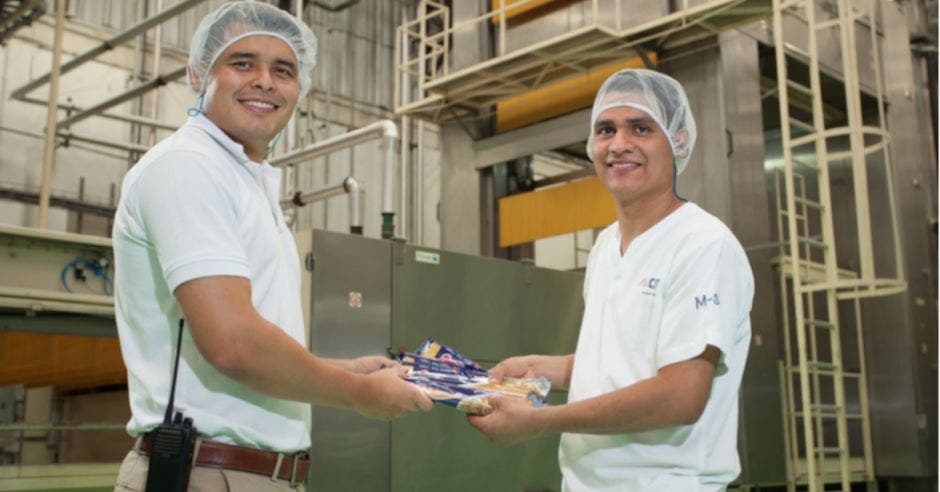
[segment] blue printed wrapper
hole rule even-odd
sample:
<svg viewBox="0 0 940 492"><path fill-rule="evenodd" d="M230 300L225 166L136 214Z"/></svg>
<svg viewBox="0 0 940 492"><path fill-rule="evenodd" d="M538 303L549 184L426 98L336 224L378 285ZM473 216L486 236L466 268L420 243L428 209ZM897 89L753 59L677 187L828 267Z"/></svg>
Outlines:
<svg viewBox="0 0 940 492"><path fill-rule="evenodd" d="M454 350L429 338L413 353L403 353L399 355L399 362L408 369L406 380L417 386L436 402L456 408L466 413L484 415L490 413L493 409L489 400L490 396L503 395L523 398L535 407L543 406L550 390L550 382L544 378L532 379L506 378L499 384L492 383L488 372L480 367L477 363Z"/></svg>
<svg viewBox="0 0 940 492"><path fill-rule="evenodd" d="M414 353L420 356L428 358L437 359L446 362L452 362L461 366L482 370L481 366L457 351L445 345L438 343L431 338L427 338Z"/></svg>

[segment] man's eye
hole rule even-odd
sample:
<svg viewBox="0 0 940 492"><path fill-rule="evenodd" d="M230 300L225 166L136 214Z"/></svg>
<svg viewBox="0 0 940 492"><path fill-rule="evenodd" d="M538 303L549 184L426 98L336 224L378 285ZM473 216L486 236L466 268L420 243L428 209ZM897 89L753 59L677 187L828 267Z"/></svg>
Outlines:
<svg viewBox="0 0 940 492"><path fill-rule="evenodd" d="M250 67L250 63L246 61L236 61L232 63L232 67L233 66L238 69L246 69Z"/></svg>
<svg viewBox="0 0 940 492"><path fill-rule="evenodd" d="M276 72L279 76L288 78L292 78L295 76L294 75L293 71L287 68L279 68L275 70L277 71Z"/></svg>
<svg viewBox="0 0 940 492"><path fill-rule="evenodd" d="M651 130L652 129L648 126L644 125L638 125L634 127L634 130L636 134L643 135L648 134Z"/></svg>
<svg viewBox="0 0 940 492"><path fill-rule="evenodd" d="M615 130L611 127L605 126L606 127L602 127L598 128L596 133L599 135L609 135L613 134Z"/></svg>

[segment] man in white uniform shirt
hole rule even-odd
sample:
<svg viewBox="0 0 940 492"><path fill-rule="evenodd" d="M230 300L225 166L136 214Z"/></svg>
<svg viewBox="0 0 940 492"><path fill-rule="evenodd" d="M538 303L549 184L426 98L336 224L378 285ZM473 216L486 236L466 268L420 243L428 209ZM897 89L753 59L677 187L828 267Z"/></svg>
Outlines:
<svg viewBox="0 0 940 492"><path fill-rule="evenodd" d="M687 165L697 134L685 92L677 81L650 70L623 70L606 79L594 102L587 150L597 174L615 200L617 221L600 233L589 257L584 287L585 310L575 354L560 356L531 355L509 358L490 370L495 378L545 376L555 388L569 389L568 404L534 409L511 398L494 399L495 412L487 416L470 418L471 423L498 444L510 444L562 432L559 457L565 491L721 492L741 472L736 445L739 388L750 340L749 314L753 295L753 278L744 251L729 229L719 220L675 193L675 178Z"/></svg>
<svg viewBox="0 0 940 492"><path fill-rule="evenodd" d="M116 321L128 378L132 417L126 429L138 442L122 464L115 490L144 490L154 429L163 419L171 389L179 320L185 319L174 408L193 420L200 437L189 482L189 490L280 490L302 488L309 464L303 452L310 446L311 404L350 408L370 417L389 420L416 409L430 410L431 400L400 378L402 368L379 355L349 360L324 360L306 350L300 291L299 256L279 206L281 173L264 161L272 140L286 125L298 100L308 92L317 45L310 28L274 6L253 2L226 3L205 17L194 34L188 68L190 86L199 96L198 108L177 132L151 149L125 177L113 232L116 268Z"/></svg>

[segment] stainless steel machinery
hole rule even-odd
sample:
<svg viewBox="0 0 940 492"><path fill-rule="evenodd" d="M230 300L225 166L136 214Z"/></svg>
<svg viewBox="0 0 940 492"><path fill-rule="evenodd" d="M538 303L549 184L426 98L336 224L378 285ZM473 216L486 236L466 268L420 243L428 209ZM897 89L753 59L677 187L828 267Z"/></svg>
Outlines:
<svg viewBox="0 0 940 492"><path fill-rule="evenodd" d="M538 268L530 264L452 253L399 243L315 230L309 238L298 238L307 271L311 349L321 357L348 357L413 349L428 336L454 347L487 367L507 356L530 353L561 354L574 352L582 309L582 274ZM445 489L450 490L557 490L561 481L557 461L558 438L544 439L506 449L492 444L467 423L463 413L437 405L431 413L409 415L390 424L368 420L353 412L315 407L313 413L312 473L308 484L311 490L404 491ZM553 391L552 402L563 402L566 394Z"/></svg>

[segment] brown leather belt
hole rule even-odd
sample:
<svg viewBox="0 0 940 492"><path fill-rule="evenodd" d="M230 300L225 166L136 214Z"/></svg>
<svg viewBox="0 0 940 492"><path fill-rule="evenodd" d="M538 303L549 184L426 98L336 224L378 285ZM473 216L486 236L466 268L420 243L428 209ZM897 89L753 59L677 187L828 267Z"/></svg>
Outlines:
<svg viewBox="0 0 940 492"><path fill-rule="evenodd" d="M310 462L305 452L293 454L286 454L204 440L199 440L195 464L199 466L228 469L242 471L290 481L293 483L305 481L309 470ZM143 453L149 455L152 447L152 435L148 433L143 436L139 450Z"/></svg>

